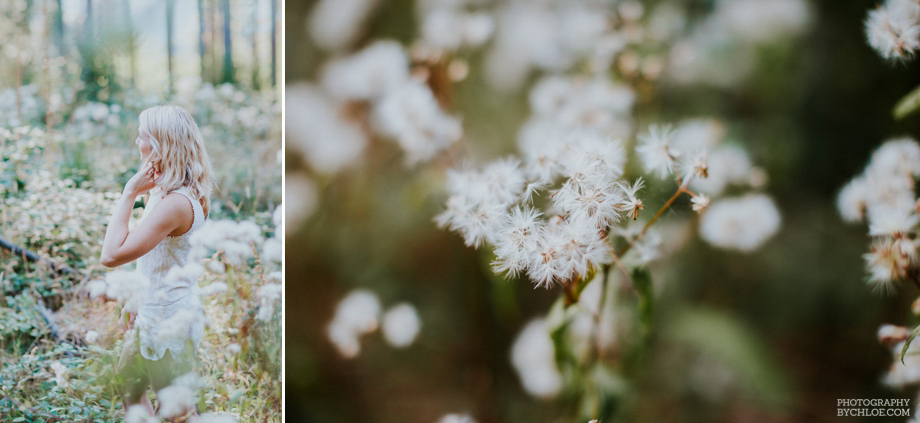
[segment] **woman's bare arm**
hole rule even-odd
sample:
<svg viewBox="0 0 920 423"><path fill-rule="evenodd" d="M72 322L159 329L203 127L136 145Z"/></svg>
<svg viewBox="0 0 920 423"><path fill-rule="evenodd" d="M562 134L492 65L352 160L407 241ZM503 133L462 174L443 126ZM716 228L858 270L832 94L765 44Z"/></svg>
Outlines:
<svg viewBox="0 0 920 423"><path fill-rule="evenodd" d="M137 259L151 250L169 234L189 224L193 219L192 212L185 197L179 194L167 196L157 204L156 209L149 215L132 231L128 231L128 224L133 205L137 196L153 188L155 173L148 163L127 184L116 206L107 228L102 250L101 263L108 267L115 267Z"/></svg>

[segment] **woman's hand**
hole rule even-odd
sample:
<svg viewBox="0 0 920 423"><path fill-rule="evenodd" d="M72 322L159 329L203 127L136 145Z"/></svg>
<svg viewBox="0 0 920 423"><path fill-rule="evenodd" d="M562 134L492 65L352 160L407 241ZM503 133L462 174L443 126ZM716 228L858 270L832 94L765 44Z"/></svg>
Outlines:
<svg viewBox="0 0 920 423"><path fill-rule="evenodd" d="M133 328L137 313L135 312L129 312L122 310L121 320L123 326L127 331Z"/></svg>
<svg viewBox="0 0 920 423"><path fill-rule="evenodd" d="M125 187L125 192L132 194L136 196L145 193L155 187L156 180L159 176L158 172L154 165L150 162L147 162L128 182Z"/></svg>

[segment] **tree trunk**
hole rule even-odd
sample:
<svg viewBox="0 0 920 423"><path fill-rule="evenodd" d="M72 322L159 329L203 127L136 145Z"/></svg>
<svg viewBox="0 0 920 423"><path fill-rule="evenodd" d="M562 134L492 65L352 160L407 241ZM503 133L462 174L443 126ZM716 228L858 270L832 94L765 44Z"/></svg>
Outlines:
<svg viewBox="0 0 920 423"><path fill-rule="evenodd" d="M167 26L166 30L167 54L168 78L168 91L170 94L174 93L174 72L173 59L174 53L173 38L174 18L175 0L166 0L166 22Z"/></svg>
<svg viewBox="0 0 920 423"><path fill-rule="evenodd" d="M273 87L277 85L277 29L278 11L277 9L279 0L271 0L271 70L271 84Z"/></svg>
<svg viewBox="0 0 920 423"><path fill-rule="evenodd" d="M52 18L52 27L51 31L57 48L57 55L61 56L65 55L64 29L62 6L62 0L54 0L55 7Z"/></svg>
<svg viewBox="0 0 920 423"><path fill-rule="evenodd" d="M48 3L50 1L43 1L42 6L43 22L42 63L42 69L45 85L43 90L45 106L45 127L50 131L54 124L52 120L51 95L50 50L51 46L52 16L51 18Z"/></svg>
<svg viewBox="0 0 920 423"><path fill-rule="evenodd" d="M134 89L136 86L137 69L136 56L136 44L132 13L130 5L130 0L123 0L123 10L125 22L126 33L130 64L130 86Z"/></svg>
<svg viewBox="0 0 920 423"><path fill-rule="evenodd" d="M252 66L251 85L253 90L259 90L261 86L260 79L260 66L258 46L258 12L259 0L252 0L252 9L251 18L252 32L251 36L252 52L252 58L253 62Z"/></svg>
<svg viewBox="0 0 920 423"><path fill-rule="evenodd" d="M197 0L199 31L199 45L200 67L200 73L201 81L203 82L207 80L206 69L206 60L205 29L204 0Z"/></svg>
<svg viewBox="0 0 920 423"><path fill-rule="evenodd" d="M210 39L211 46L210 65L210 80L212 83L216 83L220 81L221 77L220 73L221 69L218 65L219 61L219 52L217 47L219 42L218 29L220 26L218 23L219 19L218 10L218 0L209 0L210 14Z"/></svg>
<svg viewBox="0 0 920 423"><path fill-rule="evenodd" d="M232 42L231 19L230 0L221 0L223 19L224 51L222 83L234 83L235 78L232 54Z"/></svg>

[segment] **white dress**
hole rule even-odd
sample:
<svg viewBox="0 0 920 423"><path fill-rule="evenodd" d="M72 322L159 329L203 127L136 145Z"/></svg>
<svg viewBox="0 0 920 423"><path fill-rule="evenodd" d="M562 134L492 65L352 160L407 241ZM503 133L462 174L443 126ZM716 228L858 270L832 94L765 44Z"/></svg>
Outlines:
<svg viewBox="0 0 920 423"><path fill-rule="evenodd" d="M139 349L142 356L149 360L159 360L169 349L173 358L183 357L188 340L192 342L196 351L202 339L204 330L200 289L197 283L197 273L182 272L182 267L186 265L186 259L191 248L190 237L206 220L200 203L190 195L186 186L172 192L183 195L189 200L193 209L194 221L189 231L179 236L168 236L146 254L137 260L137 271L147 277L150 283L147 293L139 308L135 321L139 342ZM166 195L162 190L151 192L149 203L145 207L142 219L146 217Z"/></svg>

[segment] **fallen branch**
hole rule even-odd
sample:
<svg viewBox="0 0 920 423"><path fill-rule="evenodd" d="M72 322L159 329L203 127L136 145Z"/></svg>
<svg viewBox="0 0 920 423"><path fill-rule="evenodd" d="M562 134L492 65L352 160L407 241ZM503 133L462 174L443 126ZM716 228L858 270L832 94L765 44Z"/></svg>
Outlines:
<svg viewBox="0 0 920 423"><path fill-rule="evenodd" d="M24 257L27 260L33 262L42 262L47 263L56 274L67 274L73 276L80 276L79 272L69 266L56 263L48 259L42 257L35 253L18 246L5 239L0 236L0 247L9 251L15 255Z"/></svg>

